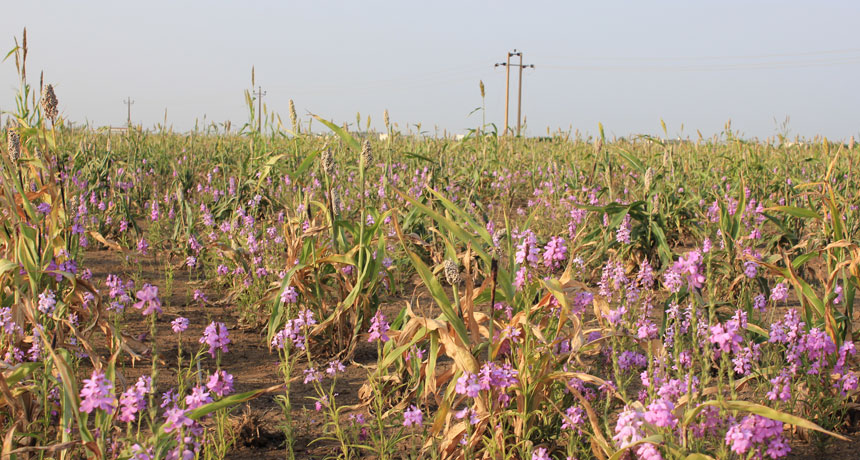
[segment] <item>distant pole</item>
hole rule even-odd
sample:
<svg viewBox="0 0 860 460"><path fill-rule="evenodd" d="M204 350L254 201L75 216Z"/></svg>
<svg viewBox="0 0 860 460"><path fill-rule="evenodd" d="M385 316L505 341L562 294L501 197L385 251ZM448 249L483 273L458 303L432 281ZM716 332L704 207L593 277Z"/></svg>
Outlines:
<svg viewBox="0 0 860 460"><path fill-rule="evenodd" d="M523 68L534 68L534 65L523 65L523 57L521 52L517 54L519 54L520 61L518 66L519 68L519 85L518 108L517 135L520 136L521 126L521 118L522 96L522 88L523 72Z"/></svg>
<svg viewBox="0 0 860 460"><path fill-rule="evenodd" d="M517 125L517 136L520 136L521 126L522 87L523 68L534 68L534 65L524 65L523 60L522 53L514 49L513 51L507 53L507 61L504 63L499 63L495 64L495 67L502 66L506 66L506 87L505 110L505 127L502 135L507 135L508 130L509 108L510 67L514 66L519 68L519 85ZM511 57L515 56L519 57L519 64L511 64Z"/></svg>
<svg viewBox="0 0 860 460"><path fill-rule="evenodd" d="M496 63L494 67L502 66L506 67L506 79L505 110L504 127L503 132L503 136L507 134L508 130L509 114L509 97L510 75L510 66L511 68L510 58L517 53L515 49L514 52L508 52L507 55L506 62L502 63Z"/></svg>
<svg viewBox="0 0 860 460"><path fill-rule="evenodd" d="M258 107L258 132L262 133L261 129L262 119L262 97L268 93L263 91L259 85L258 90L254 93L257 97Z"/></svg>
<svg viewBox="0 0 860 460"><path fill-rule="evenodd" d="M521 126L521 117L522 95L522 89L523 67L523 58L522 53L519 53L519 74L518 87L519 85L518 94L518 103L517 126L517 136L520 136Z"/></svg>
<svg viewBox="0 0 860 460"><path fill-rule="evenodd" d="M507 134L509 123L509 95L510 73L510 64L511 52L507 53L506 70L506 86L505 109L505 123L503 132L503 136Z"/></svg>
<svg viewBox="0 0 860 460"><path fill-rule="evenodd" d="M134 103L130 98L129 96L124 102L128 107L127 108L127 127L131 127L131 105L135 104Z"/></svg>

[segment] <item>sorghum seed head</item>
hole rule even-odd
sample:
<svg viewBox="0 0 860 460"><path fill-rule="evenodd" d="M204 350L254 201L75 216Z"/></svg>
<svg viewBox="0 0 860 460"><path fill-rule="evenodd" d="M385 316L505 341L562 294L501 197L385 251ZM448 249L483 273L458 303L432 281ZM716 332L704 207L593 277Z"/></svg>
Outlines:
<svg viewBox="0 0 860 460"><path fill-rule="evenodd" d="M336 189L332 189L331 194L332 206L335 212L340 212L342 209L342 202Z"/></svg>
<svg viewBox="0 0 860 460"><path fill-rule="evenodd" d="M7 143L8 153L10 158L12 162L16 162L20 157L20 137L17 131L11 129L7 131Z"/></svg>
<svg viewBox="0 0 860 460"><path fill-rule="evenodd" d="M459 283L460 279L459 267L458 267L457 263L447 258L443 263L443 268L445 277L448 283L453 286L457 285Z"/></svg>
<svg viewBox="0 0 860 460"><path fill-rule="evenodd" d="M649 167L646 171L644 177L644 186L646 190L650 190L654 177L654 171L652 167Z"/></svg>
<svg viewBox="0 0 860 460"><path fill-rule="evenodd" d="M291 98L289 101L289 113L291 122L293 129L294 132L297 131L297 127L298 121L295 105L293 100Z"/></svg>
<svg viewBox="0 0 860 460"><path fill-rule="evenodd" d="M369 165L372 160L372 149L369 140L365 140L362 145L361 155L361 159L364 163L365 167Z"/></svg>
<svg viewBox="0 0 860 460"><path fill-rule="evenodd" d="M44 116L53 122L56 118L58 114L58 102L52 85L48 84L43 87L41 98L41 104Z"/></svg>
<svg viewBox="0 0 860 460"><path fill-rule="evenodd" d="M321 163L324 173L330 176L332 175L334 168L334 159L330 149L326 148L322 153L320 159L321 159Z"/></svg>

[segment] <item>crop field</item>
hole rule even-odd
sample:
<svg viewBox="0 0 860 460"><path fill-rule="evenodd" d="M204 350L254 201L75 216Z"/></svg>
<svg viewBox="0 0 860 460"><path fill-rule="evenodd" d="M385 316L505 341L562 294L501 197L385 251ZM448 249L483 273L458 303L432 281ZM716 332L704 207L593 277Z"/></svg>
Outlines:
<svg viewBox="0 0 860 460"><path fill-rule="evenodd" d="M597 127L594 137L565 132L538 138L502 136L493 129L475 129L461 140L412 132L385 117L384 133L312 115L272 119L259 131L249 92L250 121L239 129L213 125L185 133L132 127L121 133L75 128L62 120L63 95L46 82L29 83L23 46L12 51L22 80L15 111L6 114L0 165L0 439L3 459L165 459L274 458L362 459L644 459L857 458L860 372L854 342L856 292L860 281L860 188L855 170L860 147L824 139L743 140L729 125L720 136L675 141L649 136L610 139Z"/></svg>

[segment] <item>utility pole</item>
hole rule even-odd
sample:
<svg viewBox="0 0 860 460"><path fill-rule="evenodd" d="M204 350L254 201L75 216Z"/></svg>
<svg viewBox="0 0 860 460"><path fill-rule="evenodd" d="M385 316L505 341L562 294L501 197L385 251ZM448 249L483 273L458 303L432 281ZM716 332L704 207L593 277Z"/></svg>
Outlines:
<svg viewBox="0 0 860 460"><path fill-rule="evenodd" d="M521 126L522 87L523 68L530 68L534 69L535 65L523 65L523 53L514 49L513 52L507 52L507 61L504 63L499 63L495 64L495 67L502 66L506 66L506 88L505 111L505 126L503 135L507 135L508 129L509 99L510 67L519 67L519 77L517 127L517 136L520 136ZM519 57L519 63L511 64L511 57L515 57L513 56Z"/></svg>
<svg viewBox="0 0 860 460"><path fill-rule="evenodd" d="M497 63L494 67L502 66L506 66L506 86L505 109L505 114L503 136L507 134L508 127L509 107L509 94L510 72L510 59L513 54L510 51L507 55L507 59L506 63Z"/></svg>
<svg viewBox="0 0 860 460"><path fill-rule="evenodd" d="M262 133L261 132L262 114L262 97L268 93L262 90L260 86L258 86L258 90L254 93L257 97L258 107L258 132Z"/></svg>
<svg viewBox="0 0 860 460"><path fill-rule="evenodd" d="M123 102L128 106L127 119L127 127L131 127L131 117L130 115L131 111L131 107L134 103L135 102L129 98L131 97L129 97Z"/></svg>

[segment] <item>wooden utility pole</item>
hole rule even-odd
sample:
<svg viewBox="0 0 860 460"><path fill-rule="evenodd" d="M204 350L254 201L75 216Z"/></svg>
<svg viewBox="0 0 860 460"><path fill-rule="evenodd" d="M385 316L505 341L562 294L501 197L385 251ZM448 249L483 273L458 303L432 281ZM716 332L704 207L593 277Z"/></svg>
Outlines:
<svg viewBox="0 0 860 460"><path fill-rule="evenodd" d="M257 98L258 108L258 132L262 133L261 129L262 117L262 97L268 93L262 90L260 86L258 86L258 90L254 93Z"/></svg>
<svg viewBox="0 0 860 460"><path fill-rule="evenodd" d="M505 111L505 127L502 135L507 135L508 130L509 100L510 66L519 67L518 98L517 132L517 136L520 136L521 126L522 87L523 68L535 68L535 65L524 65L522 52L518 51L514 48L513 52L507 52L507 61L504 63L499 63L495 64L495 67L502 66L506 66L506 88ZM510 59L515 56L519 57L519 64L511 64Z"/></svg>
<svg viewBox="0 0 860 460"><path fill-rule="evenodd" d="M134 103L135 102L129 98L131 97L129 97L123 102L128 106L127 119L127 127L131 127L131 117L130 115L131 111L131 107Z"/></svg>

